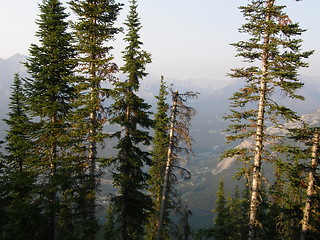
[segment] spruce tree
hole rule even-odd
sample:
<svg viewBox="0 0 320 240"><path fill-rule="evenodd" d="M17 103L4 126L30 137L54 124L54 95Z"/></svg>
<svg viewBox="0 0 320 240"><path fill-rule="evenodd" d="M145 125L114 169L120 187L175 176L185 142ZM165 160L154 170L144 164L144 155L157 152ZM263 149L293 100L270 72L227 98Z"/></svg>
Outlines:
<svg viewBox="0 0 320 240"><path fill-rule="evenodd" d="M276 239L298 239L300 232L300 224L302 212L301 210L303 191L303 187L301 183L303 183L301 159L302 156L299 152L299 148L291 149L283 143L279 145L279 152L284 153L284 157L280 158L275 161L275 180L269 190L269 209L267 212L267 222L265 223L268 227L266 233Z"/></svg>
<svg viewBox="0 0 320 240"><path fill-rule="evenodd" d="M230 236L230 239L234 239L245 240L248 238L248 191L246 187L243 191L243 196L241 196L239 190L238 186L237 185L233 195L233 196L230 197L227 202L227 208L229 212L229 218L228 222L229 227L229 231L228 235Z"/></svg>
<svg viewBox="0 0 320 240"><path fill-rule="evenodd" d="M219 183L219 186L217 194L216 207L214 211L217 215L215 216L214 223L213 234L215 239L219 240L228 239L231 234L230 228L231 226L230 222L231 223L229 214L229 210L227 205L227 201L225 197L224 188L224 183L222 179L221 179Z"/></svg>
<svg viewBox="0 0 320 240"><path fill-rule="evenodd" d="M134 0L130 0L130 10L125 23L127 27L126 35L124 39L127 45L123 53L124 66L120 69L126 76L125 81L119 81L114 84L114 102L112 106L113 115L110 121L112 124L116 124L121 128L113 135L119 139L115 147L118 151L117 155L110 160L115 168L113 172L114 184L118 189L118 195L112 199L112 203L117 214L118 222L120 229L119 239L126 240L142 239L144 232L144 228L151 205L151 198L146 194L148 175L143 169L146 166L151 164L150 155L146 148L151 142L151 137L148 129L152 127L153 122L150 118L150 105L136 94L140 87L140 81L147 75L145 67L147 63L151 62L150 54L141 49L142 42L140 40L139 31L141 27L137 11L137 2Z"/></svg>
<svg viewBox="0 0 320 240"><path fill-rule="evenodd" d="M113 61L113 57L110 52L113 48L110 43L121 29L114 26L122 5L112 0L71 0L69 3L71 8L77 17L77 21L73 22L73 27L76 43L78 69L78 77L76 82L76 86L78 97L76 105L77 109L74 118L77 131L75 133L78 138L82 139L82 146L87 158L86 164L87 168L86 174L87 178L84 184L87 184L87 192L82 193L86 199L89 217L92 223L96 222L95 216L96 208L96 201L98 185L97 178L98 180L97 163L98 159L97 148L97 144L102 143L107 136L102 131L103 124L106 122L106 107L104 106L106 98L108 98L110 93L108 89L102 87L102 83L107 80L110 81L115 81L114 73L118 71L117 65Z"/></svg>
<svg viewBox="0 0 320 240"><path fill-rule="evenodd" d="M302 99L304 98L296 93L304 84L299 81L297 70L301 67L306 67L307 65L303 60L311 55L313 51L305 52L301 52L301 40L295 37L302 34L303 31L297 23L292 23L289 17L283 12L284 6L277 6L274 0L252 0L248 5L240 8L247 22L241 27L239 31L250 35L249 40L240 42L233 44L236 48L239 56L244 58L244 62L247 62L250 66L234 69L230 76L234 78L241 78L245 80L245 86L235 93L231 99L231 113L227 116L234 124L230 125L228 130L231 134L227 138L228 141L234 141L253 137L255 142L251 148L240 148L229 151L229 156L240 156L244 154L252 158L251 179L251 184L249 232L249 239L255 239L256 230L259 225L257 214L260 198L259 194L261 183L261 163L268 160L268 153L265 144L271 136L266 136L265 127L267 123L271 126L278 126L280 121L285 121L297 119L296 114L290 109L275 102L275 95L281 94L294 99Z"/></svg>
<svg viewBox="0 0 320 240"><path fill-rule="evenodd" d="M2 190L1 199L5 201L0 204L5 210L1 215L1 219L4 220L1 224L0 239L34 239L37 229L41 222L40 210L36 204L33 196L37 193L36 183L37 169L34 165L35 161L32 154L33 145L31 140L30 131L31 123L29 118L26 113L21 79L16 73L12 87L12 93L10 98L8 119L3 119L9 128L6 135L6 143L5 147L7 154L1 157L1 192Z"/></svg>
<svg viewBox="0 0 320 240"><path fill-rule="evenodd" d="M167 151L169 143L169 126L170 120L168 116L169 112L169 105L166 101L168 93L163 77L161 77L161 81L160 85L159 94L155 97L158 99L157 106L157 111L155 115L154 124L153 153L152 151L152 165L149 170L150 178L148 182L150 187L149 191L151 195L153 203L153 208L148 219L147 230L147 239L151 240L155 239L157 230L158 222L158 214L160 210L160 206L162 190L165 168L167 156ZM168 229L164 229L163 240L168 239ZM169 222L168 216L166 216L165 223Z"/></svg>
<svg viewBox="0 0 320 240"><path fill-rule="evenodd" d="M285 172L286 184L289 186L284 186L285 193L281 200L284 206L281 215L286 220L287 232L285 233L287 238L297 239L300 237L301 240L319 238L319 217L319 181L318 183L319 175L317 169L318 169L319 143L319 129L318 124L309 124L303 123L299 128L290 128L288 136L288 144L277 146L276 150L285 154L287 161L281 161L282 166L281 170Z"/></svg>
<svg viewBox="0 0 320 240"><path fill-rule="evenodd" d="M25 79L26 97L26 102L28 113L33 118L35 127L31 133L33 142L36 146L34 153L39 160L35 163L40 170L37 179L40 188L37 200L45 218L44 224L39 227L39 231L43 231L46 235L46 239L62 239L59 233L67 221L61 218L61 211L65 203L63 202L64 192L74 188L64 181L71 178L67 172L70 167L72 159L70 156L70 143L72 142L69 137L70 124L68 119L69 113L72 108L71 102L74 98L74 89L71 82L75 65L72 61L75 54L73 46L71 45L72 37L68 30L67 15L65 9L58 0L44 0L39 6L41 12L37 21L39 29L36 34L39 40L39 45L32 44L30 48L30 56L27 61L26 65L30 78ZM66 209L71 210L71 206Z"/></svg>

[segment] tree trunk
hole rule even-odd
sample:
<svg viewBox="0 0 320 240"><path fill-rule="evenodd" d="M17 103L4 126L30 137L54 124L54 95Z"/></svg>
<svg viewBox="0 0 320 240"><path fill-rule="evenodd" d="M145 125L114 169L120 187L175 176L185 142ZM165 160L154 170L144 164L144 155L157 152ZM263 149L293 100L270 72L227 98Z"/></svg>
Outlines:
<svg viewBox="0 0 320 240"><path fill-rule="evenodd" d="M176 118L177 100L178 95L178 91L175 91L172 96L173 102L171 117L171 120L169 138L169 143L167 155L167 159L164 177L163 187L160 206L159 220L158 221L157 236L156 240L160 240L162 239L164 223L165 214L167 209L168 200L170 189L170 178L173 160L174 160L172 152L173 152L174 144L174 134Z"/></svg>
<svg viewBox="0 0 320 240"><path fill-rule="evenodd" d="M191 212L190 211L188 207L188 203L187 200L185 202L183 214L184 219L183 224L183 240L189 240L190 231L189 220L189 216Z"/></svg>
<svg viewBox="0 0 320 240"><path fill-rule="evenodd" d="M306 240L310 222L310 217L312 201L312 198L314 194L314 190L316 171L318 163L318 159L319 139L319 132L315 132L313 136L312 157L311 162L311 166L309 174L308 184L307 191L307 197L306 202L303 213L302 226L301 234L300 239L302 240Z"/></svg>
<svg viewBox="0 0 320 240"><path fill-rule="evenodd" d="M257 120L257 124L255 142L255 151L253 167L252 180L250 201L249 218L249 240L256 240L257 213L259 202L259 191L261 183L261 168L264 137L264 130L265 106L267 86L268 66L268 52L267 47L269 43L269 37L268 26L267 26L264 34L263 45L264 45L262 55L262 76L260 82L258 113ZM267 9L270 10L274 4L274 0L268 0L267 5ZM268 23L271 17L269 12L266 16L265 22Z"/></svg>
<svg viewBox="0 0 320 240"><path fill-rule="evenodd" d="M97 148L96 138L97 134L97 115L96 102L95 102L98 98L98 85L96 82L96 64L95 66L96 57L95 53L91 53L91 61L89 65L90 73L90 101L93 107L91 107L89 114L89 119L90 123L89 128L89 142L88 151L89 173L90 191L92 196L89 203L89 215L92 221L96 220L95 219L95 206L96 202L95 201L96 195L95 190L96 192L96 170ZM93 23L97 23L95 19L92 19ZM94 36L92 42L94 43Z"/></svg>
<svg viewBox="0 0 320 240"><path fill-rule="evenodd" d="M58 223L57 218L57 211L56 207L57 199L57 193L56 184L57 183L53 182L54 186L50 187L52 189L50 193L50 199L51 205L52 205L50 210L52 215L49 217L51 217L50 221L50 239L54 240L58 239L58 235L57 224ZM50 169L50 182L55 181L54 179L56 174L56 162L55 162L57 158L57 145L56 140L52 143L50 147L49 159ZM51 117L51 124L55 124L56 122L56 116L52 116L54 117Z"/></svg>
<svg viewBox="0 0 320 240"><path fill-rule="evenodd" d="M127 205L128 187L126 184L122 184L121 189L122 187L122 197L120 218L121 223L120 238L120 240L129 240L128 225L127 209L128 209ZM130 118L131 110L129 106L127 106L126 111L126 121L130 122ZM125 136L129 138L130 136L130 132L128 126L126 126L125 129ZM128 159L128 156L127 156L122 159L126 162L123 163L123 165L127 165L128 164L126 160Z"/></svg>

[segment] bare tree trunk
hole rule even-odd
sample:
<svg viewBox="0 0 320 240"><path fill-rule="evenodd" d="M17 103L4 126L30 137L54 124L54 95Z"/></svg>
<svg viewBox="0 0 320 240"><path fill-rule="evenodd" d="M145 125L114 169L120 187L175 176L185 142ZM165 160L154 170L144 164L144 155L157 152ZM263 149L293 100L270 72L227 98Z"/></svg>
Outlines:
<svg viewBox="0 0 320 240"><path fill-rule="evenodd" d="M262 76L260 81L259 100L257 122L255 144L255 151L253 167L252 180L250 201L249 218L249 240L256 240L257 213L259 202L259 193L261 182L261 168L263 147L264 137L264 131L265 105L267 88L268 62L268 52L267 47L269 43L269 34L267 30L266 30L264 35L264 39L262 57ZM271 9L274 3L274 0L268 0L267 5L267 9ZM267 14L265 19L266 23L270 21L270 14L271 13Z"/></svg>
<svg viewBox="0 0 320 240"><path fill-rule="evenodd" d="M308 185L307 190L307 197L306 202L303 213L302 226L300 240L306 240L310 222L310 217L312 201L312 198L314 194L314 190L316 171L318 163L318 159L319 139L319 132L315 132L313 136L312 155L310 172L309 173Z"/></svg>
<svg viewBox="0 0 320 240"><path fill-rule="evenodd" d="M266 87L266 83L263 76L261 80L260 93L260 97L258 111L257 125L256 134L255 154L254 158L252 178L251 193L250 199L249 220L249 240L255 240L255 231L257 223L256 216L259 203L259 191L261 183L261 167L262 159L264 128L264 121L265 101Z"/></svg>
<svg viewBox="0 0 320 240"><path fill-rule="evenodd" d="M171 120L169 138L169 143L167 155L167 159L164 177L164 181L161 199L160 208L159 218L158 222L157 235L156 240L160 240L162 239L164 223L165 214L167 209L168 200L170 189L170 177L172 166L173 160L173 156L172 154L174 146L174 134L176 118L177 100L178 95L178 91L177 91L175 92L174 92L172 97L173 99L173 103L171 116Z"/></svg>

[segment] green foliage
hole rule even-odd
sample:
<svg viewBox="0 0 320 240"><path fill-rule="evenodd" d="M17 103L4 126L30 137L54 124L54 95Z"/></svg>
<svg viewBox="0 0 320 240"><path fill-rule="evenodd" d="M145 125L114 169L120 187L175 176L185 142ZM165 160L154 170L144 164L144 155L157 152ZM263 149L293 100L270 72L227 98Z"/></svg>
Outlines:
<svg viewBox="0 0 320 240"><path fill-rule="evenodd" d="M149 186L149 190L152 198L153 204L153 209L148 219L148 223L146 228L147 232L147 237L145 238L151 240L156 238L157 228L160 209L161 198L163 187L163 182L166 163L168 149L169 143L169 125L170 121L168 117L169 105L166 101L168 93L163 77L161 77L161 81L160 85L159 94L155 97L158 99L157 106L157 111L155 115L154 124L154 131L153 146L152 165L149 170L150 178L148 182ZM164 235L168 235L168 229L164 230ZM165 222L168 223L168 212L167 214ZM168 236L163 236L163 240L168 239Z"/></svg>
<svg viewBox="0 0 320 240"><path fill-rule="evenodd" d="M249 192L247 188L245 188L243 192L243 196L240 196L238 186L236 186L233 196L229 197L227 201L227 208L229 212L229 230L227 236L229 236L228 240L229 239L239 239L243 240L248 239L248 214Z"/></svg>
<svg viewBox="0 0 320 240"><path fill-rule="evenodd" d="M214 220L214 232L213 230L214 235L214 239L220 240L222 239L226 239L228 235L230 226L229 223L229 211L227 207L227 202L224 193L224 184L223 180L220 180L218 192L217 193L216 208L214 212L216 213L216 216Z"/></svg>
<svg viewBox="0 0 320 240"><path fill-rule="evenodd" d="M6 137L6 144L5 148L8 152L5 156L1 156L1 173L0 177L1 187L1 218L3 221L1 224L0 239L21 239L39 237L35 233L39 229L37 225L41 219L40 210L37 205L33 196L37 193L36 181L37 171L37 166L35 166L35 159L32 154L33 145L31 139L30 133L31 123L26 113L22 83L17 73L12 86L12 93L10 99L8 119L4 119L9 128Z"/></svg>
<svg viewBox="0 0 320 240"><path fill-rule="evenodd" d="M274 102L274 97L278 94L282 94L290 98L299 99L304 98L296 93L304 84L299 81L297 70L301 67L307 67L307 65L303 60L311 55L314 51L301 52L301 44L302 40L295 38L304 32L297 23L292 23L288 16L283 12L284 6L279 6L273 5L271 9L267 9L265 1L259 0L254 0L246 6L240 8L244 15L247 22L238 31L250 35L249 40L232 44L238 52L237 56L242 57L249 66L241 68L232 69L231 77L244 79L245 85L230 98L232 108L231 112L226 118L237 124L230 125L228 131L233 134L227 138L231 141L245 139L249 136L255 134L257 110L256 105L259 100L261 78L266 79L267 89L267 95L264 103L266 108L266 116L265 120L277 125L283 120L287 121L298 118L293 111ZM264 52L267 56L266 63L266 69L264 73L261 67L255 66L262 60ZM270 21L266 23L265 16L270 13Z"/></svg>
<svg viewBox="0 0 320 240"><path fill-rule="evenodd" d="M118 227L116 218L117 218L115 210L113 209L113 205L109 204L107 210L107 216L106 214L107 221L105 225L104 238L104 239L109 240L114 240L119 239L119 227Z"/></svg>
<svg viewBox="0 0 320 240"><path fill-rule="evenodd" d="M216 195L217 197L215 210L212 212L216 213L214 220L213 227L206 229L200 229L197 233L195 237L199 240L206 239L221 239L232 240L236 239L243 240L248 239L248 222L249 218L248 214L249 198L249 189L247 188L244 189L241 197L237 185L233 192L233 195L226 198L225 196L224 183L222 178L219 183L219 187Z"/></svg>
<svg viewBox="0 0 320 240"><path fill-rule="evenodd" d="M315 150L320 146L314 146L313 135L319 131L319 127L309 125L304 123L297 128L288 129L289 132L287 141L288 145L277 145L274 149L285 156L277 162L277 176L277 180L272 189L273 205L273 209L279 209L275 218L277 223L277 229L276 229L280 239L284 238L289 239L298 239L300 236L302 222L304 214L303 210L308 200L311 204L310 218L308 225L307 239L315 239L319 237L319 231L317 230L319 227L319 187L317 166L317 162L313 154L319 154L319 148L315 153ZM310 173L315 179L312 188L312 197L308 196L308 187L310 180Z"/></svg>
<svg viewBox="0 0 320 240"><path fill-rule="evenodd" d="M74 104L76 111L73 117L76 126L76 130L75 134L82 140L82 145L88 152L89 164L91 164L91 175L95 175L95 166L97 159L97 148L96 143L101 143L107 136L101 132L103 125L106 121L106 108L102 106L110 94L110 90L101 86L102 82L107 80L110 81L115 81L114 73L118 72L118 67L113 61L113 57L110 52L113 48L109 43L114 39L115 35L119 33L121 29L114 26L121 9L122 4L117 3L113 0L97 0L91 1L73 0L69 2L71 8L76 15L78 20L72 24L76 43L77 57L77 68L78 74L74 81L77 92L77 100Z"/></svg>
<svg viewBox="0 0 320 240"><path fill-rule="evenodd" d="M226 152L225 155L239 159L244 162L244 168L240 171L247 179L251 179L252 183L250 210L250 239L255 239L256 230L261 227L258 223L263 221L258 219L258 205L263 202L260 190L263 180L261 169L262 162L273 161L272 152L266 147L266 143L271 144L282 136L275 134L268 135L265 130L267 126L279 127L286 122L299 119L294 111L282 105L275 101L277 96L282 95L289 98L303 100L303 96L299 95L298 92L304 84L298 79L298 68L309 66L303 60L309 57L314 51L302 52L301 47L302 40L297 38L305 31L296 23L292 23L283 10L286 6L277 6L274 0L253 0L246 6L240 7L246 21L238 31L249 35L249 39L232 44L236 48L238 57L242 57L246 67L232 69L231 77L244 80L244 86L231 97L231 113L225 117L232 122L227 131L231 134L226 137L229 142L246 140L247 146L238 145L235 150Z"/></svg>
<svg viewBox="0 0 320 240"><path fill-rule="evenodd" d="M110 90L102 87L102 82L107 80L111 81L115 80L114 74L118 71L117 65L113 63L113 57L110 52L113 48L110 43L121 29L114 26L121 9L122 4L116 2L112 0L73 0L69 2L71 8L76 15L77 21L72 24L76 43L77 57L77 68L78 74L75 80L75 85L77 92L77 100L75 103L76 110L72 118L74 122L75 128L74 133L80 141L81 145L79 151L87 158L83 164L85 169L84 176L82 183L86 190L82 192L84 198L82 204L87 207L87 219L83 220L91 223L92 229L87 239L93 239L97 229L97 221L95 217L96 209L96 200L97 194L99 173L97 171L97 163L98 159L97 150L97 144L103 142L107 136L102 131L103 126L106 122L106 109L103 105L105 100L109 97ZM89 224L83 224L89 226Z"/></svg>
<svg viewBox="0 0 320 240"><path fill-rule="evenodd" d="M75 152L77 140L73 134L73 124L71 116L75 106L71 104L78 97L74 86L75 50L72 44L72 36L68 29L67 16L64 12L65 9L58 0L44 0L43 4L39 6L41 13L40 18L37 22L39 29L36 35L39 39L40 45L32 44L30 48L30 56L26 65L30 78L25 79L25 91L28 114L34 119L33 126L30 132L34 146L33 153L37 160L34 164L38 169L37 180L38 193L35 197L43 218L43 224L39 224L36 233L40 231L44 232L47 239L92 239L95 230L93 221L85 220L89 206L83 204L86 195L82 194L87 187L83 182L86 177L84 173L85 169L83 162L84 158ZM74 231L68 231L71 227ZM92 228L89 234L88 228Z"/></svg>
<svg viewBox="0 0 320 240"><path fill-rule="evenodd" d="M145 65L151 61L150 55L141 49L142 42L138 39L140 38L138 33L141 27L137 12L137 4L135 0L131 0L130 11L126 21L127 31L125 39L127 45L123 53L124 65L121 69L127 76L126 80L115 82L113 92L114 102L111 107L112 111L112 117L109 123L118 125L121 129L112 136L118 137L118 142L115 147L118 151L117 155L110 160L114 167L113 176L113 185L118 188L118 194L112 200L113 208L117 213L117 217L120 228L119 239L125 240L134 239L141 239L144 233L144 224L146 223L151 204L151 199L145 192L149 175L143 171L143 167L151 164L150 153L142 146L148 146L151 142L152 138L150 137L148 129L152 127L153 123L149 116L151 114L149 104L145 103L143 99L138 96L136 92L139 90L139 81L148 74L145 71Z"/></svg>
<svg viewBox="0 0 320 240"><path fill-rule="evenodd" d="M92 1L73 0L69 2L71 8L79 19L75 23L74 21L73 26L76 44L78 69L79 75L76 81L76 86L79 93L77 106L79 109L77 113L83 125L79 125L79 129L92 129L96 133L89 137L89 141L101 141L104 136L95 131L101 130L102 126L106 119L103 116L104 110L102 106L104 99L109 96L109 91L101 86L101 83L106 80L112 81L116 79L113 74L118 71L118 66L113 62L113 57L110 52L113 48L109 43L114 39L115 35L119 33L121 29L114 26L116 20L123 4L117 3L113 0L96 0ZM90 113L94 115L95 120L90 119Z"/></svg>

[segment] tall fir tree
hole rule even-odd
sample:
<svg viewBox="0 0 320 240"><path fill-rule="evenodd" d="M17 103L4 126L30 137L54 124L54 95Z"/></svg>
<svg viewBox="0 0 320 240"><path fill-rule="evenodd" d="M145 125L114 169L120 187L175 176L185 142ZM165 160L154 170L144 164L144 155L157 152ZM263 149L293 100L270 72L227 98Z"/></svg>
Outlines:
<svg viewBox="0 0 320 240"><path fill-rule="evenodd" d="M290 98L297 99L302 99L304 98L296 93L304 84L299 81L297 70L301 67L306 67L307 65L303 60L311 55L313 51L305 52L301 52L301 44L302 40L295 38L304 31L296 23L292 23L288 15L283 12L284 6L277 6L274 0L252 0L248 5L240 8L247 22L241 27L239 31L250 35L249 40L240 42L233 44L236 48L238 52L238 56L242 57L250 66L236 69L232 69L231 77L245 79L245 86L235 93L231 99L231 113L226 118L231 120L234 124L230 125L228 131L232 134L227 137L227 141L234 141L243 139L253 137L255 142L251 148L240 148L229 151L229 156L245 154L252 157L251 180L250 212L249 229L249 239L256 239L256 230L259 226L259 222L257 218L258 207L261 199L259 195L261 184L261 165L263 161L267 161L269 157L265 144L267 140L274 136L267 136L265 129L266 124L277 126L281 122L296 119L296 114L290 109L275 102L275 96L280 93Z"/></svg>
<svg viewBox="0 0 320 240"><path fill-rule="evenodd" d="M86 173L87 177L87 192L83 194L88 205L89 217L92 223L96 222L95 218L98 183L97 160L98 162L97 144L102 143L107 136L102 131L103 125L106 121L106 107L103 106L110 93L108 89L102 87L102 83L107 80L111 82L115 80L114 74L118 71L118 67L113 61L113 57L110 52L113 48L110 43L121 29L114 26L122 5L113 0L71 0L69 3L78 20L73 23L74 32L76 43L78 69L78 77L76 83L76 87L78 94L78 99L76 105L77 110L74 119L77 131L77 136L82 139L82 146L87 155L87 164L88 168Z"/></svg>
<svg viewBox="0 0 320 240"><path fill-rule="evenodd" d="M36 181L37 169L34 165L36 159L34 158L32 153L33 145L30 134L31 123L29 118L26 113L23 90L22 86L22 82L18 74L16 73L12 87L12 93L10 98L8 118L4 120L8 127L6 135L6 146L7 154L2 156L1 165L1 188L2 192L1 197L4 201L0 205L6 209L1 215L1 219L4 220L1 224L0 239L39 239L40 236L35 236L34 232L37 232L37 228L41 223L40 209L38 207L33 196L37 193Z"/></svg>
<svg viewBox="0 0 320 240"><path fill-rule="evenodd" d="M216 207L214 211L216 214L214 221L213 235L215 240L229 239L231 232L230 230L231 224L229 213L229 208L228 210L227 202L224 191L224 183L222 179L221 179L219 183L219 186L217 194Z"/></svg>
<svg viewBox="0 0 320 240"><path fill-rule="evenodd" d="M243 196L241 196L239 190L238 186L236 186L233 196L230 197L227 201L227 208L229 212L229 218L228 222L229 228L229 239L233 239L246 240L248 237L248 192L249 192L247 188L246 187L243 191Z"/></svg>
<svg viewBox="0 0 320 240"><path fill-rule="evenodd" d="M152 165L149 170L150 178L148 182L149 186L149 191L151 195L153 203L153 209L148 219L148 223L146 228L147 232L146 239L151 240L155 239L157 230L158 222L158 214L160 210L160 206L163 183L165 169L167 156L167 151L169 144L169 126L170 120L168 116L169 112L169 105L166 101L168 93L166 84L164 80L163 76L161 76L161 81L160 86L159 93L156 97L158 101L157 104L157 111L155 115L154 124L153 153L152 151ZM169 238L168 229L164 229L163 235L163 240L167 239ZM165 223L169 222L168 213L165 220Z"/></svg>
<svg viewBox="0 0 320 240"><path fill-rule="evenodd" d="M123 81L119 81L114 84L114 102L112 105L113 116L110 121L113 124L120 126L120 130L113 135L119 139L115 147L118 151L117 155L110 160L115 168L113 172L114 184L118 189L118 195L112 199L112 203L117 214L118 223L120 228L118 239L125 240L133 240L142 239L144 234L144 228L151 205L151 198L146 194L148 175L142 168L151 164L150 155L146 148L151 142L151 137L148 129L152 127L153 122L150 118L150 105L136 94L140 87L140 81L147 75L146 70L146 64L151 62L150 54L141 49L142 42L140 40L139 31L141 27L137 11L137 0L130 0L130 10L125 23L127 27L126 35L124 39L127 45L123 53L124 66L120 69L128 77Z"/></svg>
<svg viewBox="0 0 320 240"><path fill-rule="evenodd" d="M74 98L74 89L72 85L71 80L75 66L73 60L75 53L72 44L72 37L68 30L68 24L66 19L68 15L59 0L44 0L39 6L40 12L39 19L37 22L39 29L36 34L39 40L39 45L32 44L29 50L30 54L26 65L30 78L24 79L27 109L35 125L31 134L35 145L34 154L38 157L37 165L41 171L36 178L40 187L38 197L39 205L45 218L44 224L38 229L46 234L46 239L62 239L63 235L59 235L67 221L61 218L61 211L65 203L63 201L63 192L67 191L65 186L69 189L73 187L68 185L65 181L71 177L66 177L66 171L70 166L71 159L69 146L71 142L69 138L69 134L70 124L68 119L69 113L72 109L71 102Z"/></svg>

